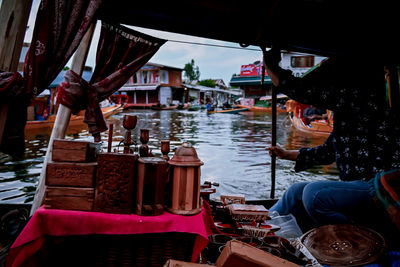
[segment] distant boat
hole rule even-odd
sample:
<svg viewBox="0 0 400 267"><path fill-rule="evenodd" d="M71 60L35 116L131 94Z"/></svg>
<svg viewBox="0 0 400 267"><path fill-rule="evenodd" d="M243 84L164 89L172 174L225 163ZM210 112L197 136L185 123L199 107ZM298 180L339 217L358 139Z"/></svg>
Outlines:
<svg viewBox="0 0 400 267"><path fill-rule="evenodd" d="M239 107L244 108L248 107L250 111L257 112L272 112L272 105L271 107L272 96L264 96L260 98L259 99L256 104L254 104L255 100L253 99L241 99L240 104L236 105ZM284 108L282 108L283 105L278 104L277 109L278 114L279 113L283 113L288 111ZM278 100L283 100L288 98L286 95L282 94L278 94L277 97Z"/></svg>
<svg viewBox="0 0 400 267"><path fill-rule="evenodd" d="M178 107L177 105L169 106L162 105L158 106L159 105L155 105L151 106L151 109L156 110L172 110L177 108Z"/></svg>
<svg viewBox="0 0 400 267"><path fill-rule="evenodd" d="M306 133L319 136L329 136L333 129L333 119L332 112L328 110L328 120L322 120L312 121L308 125L303 117L303 113L304 109L309 106L297 102L293 100L289 100L286 104L289 113L289 118L291 119L293 127L297 130Z"/></svg>
<svg viewBox="0 0 400 267"><path fill-rule="evenodd" d="M205 109L206 107L203 105L191 105L186 109L189 111L197 111L201 109Z"/></svg>
<svg viewBox="0 0 400 267"><path fill-rule="evenodd" d="M53 127L56 117L55 113L54 115L50 115L46 120L37 120L27 121L26 125L25 130L36 130L42 128L49 128ZM122 109L123 105L119 104L116 104L116 105L108 107L101 108L104 118L110 117L110 116L118 113L123 110ZM84 116L85 111L81 111L76 115L71 115L69 126L81 125L85 122L83 122Z"/></svg>
<svg viewBox="0 0 400 267"><path fill-rule="evenodd" d="M240 108L232 109L218 110L208 111L206 112L210 114L217 113L223 113L234 114L245 111L249 110L249 108L245 107L247 108Z"/></svg>
<svg viewBox="0 0 400 267"><path fill-rule="evenodd" d="M250 110L248 111L259 112L272 112L272 107L253 106L240 105L237 105L238 107L243 108L247 108ZM282 107L277 107L277 112L280 113L284 113L288 111L285 109L280 108Z"/></svg>

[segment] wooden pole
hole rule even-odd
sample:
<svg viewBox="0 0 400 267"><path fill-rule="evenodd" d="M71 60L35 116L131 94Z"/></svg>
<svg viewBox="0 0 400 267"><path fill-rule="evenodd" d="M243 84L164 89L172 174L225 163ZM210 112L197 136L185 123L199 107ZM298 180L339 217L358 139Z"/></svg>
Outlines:
<svg viewBox="0 0 400 267"><path fill-rule="evenodd" d="M276 140L276 136L277 116L277 94L275 86L272 85L272 137L271 144L272 146L276 146L277 141ZM271 159L271 187L270 198L273 199L275 198L275 188L276 168L276 156L273 152Z"/></svg>
<svg viewBox="0 0 400 267"><path fill-rule="evenodd" d="M0 70L14 72L18 70L19 59L22 47L30 11L31 10L32 0L3 0L1 5L0 14ZM0 144L1 144L8 112L8 105L3 103L4 104L0 104Z"/></svg>
<svg viewBox="0 0 400 267"><path fill-rule="evenodd" d="M275 86L272 85L272 104L271 102L272 108L272 123L271 140L271 144L272 146L276 146L276 136L277 114L277 94ZM270 198L273 199L275 198L275 194L276 166L276 155L272 152L271 159L271 185ZM262 78L262 85L264 88L265 68L265 57L266 49L265 47L261 47L263 54Z"/></svg>
<svg viewBox="0 0 400 267"><path fill-rule="evenodd" d="M83 38L80 45L77 50L75 54L71 65L71 69L75 72L80 75L82 75L86 61L86 60L93 35L95 29L96 23L92 23L87 32Z"/></svg>
<svg viewBox="0 0 400 267"><path fill-rule="evenodd" d="M71 109L61 104L60 103L57 113L56 120L55 120L48 146L39 181L32 206L31 210L30 215L33 215L36 210L42 205L44 199L46 187L45 184L47 163L51 161L52 149L54 139L64 139L69 124L71 113ZM72 70L77 73L81 75L85 64L92 37L94 30L95 22L89 29L83 39L74 56Z"/></svg>

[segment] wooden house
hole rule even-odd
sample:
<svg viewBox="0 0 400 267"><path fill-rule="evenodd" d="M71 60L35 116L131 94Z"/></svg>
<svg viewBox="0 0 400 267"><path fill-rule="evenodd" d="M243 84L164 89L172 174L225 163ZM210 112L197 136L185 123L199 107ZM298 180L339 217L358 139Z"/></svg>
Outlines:
<svg viewBox="0 0 400 267"><path fill-rule="evenodd" d="M182 85L182 71L183 69L149 62L143 66L140 70L133 75L125 85L118 90L117 95L126 95L125 99L126 103L125 108L144 108L153 106L159 104L169 106L184 102L184 89Z"/></svg>

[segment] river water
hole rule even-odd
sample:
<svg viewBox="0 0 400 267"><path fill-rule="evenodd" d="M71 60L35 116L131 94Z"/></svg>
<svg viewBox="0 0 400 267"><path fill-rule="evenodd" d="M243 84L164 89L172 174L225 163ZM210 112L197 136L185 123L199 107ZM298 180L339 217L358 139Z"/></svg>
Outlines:
<svg viewBox="0 0 400 267"><path fill-rule="evenodd" d="M199 157L204 163L201 169L201 182L207 181L218 182L217 194L245 194L246 199L265 199L270 197L270 156L265 148L271 143L271 115L266 113L243 112L239 114L209 114L199 111L194 112L183 110L165 110L161 111L149 110L128 110L115 115L107 119L107 123L114 123L113 149L122 150L119 144L125 132L122 126L122 119L125 114L138 115L138 123L133 133L133 138L139 142L139 129L144 128L150 129L150 140L148 144L154 156L160 156L160 140L167 139L171 141L171 147L170 158L178 146L185 142L191 143L196 150ZM21 161L8 161L0 164L0 203L31 203L40 174L50 134L50 129L41 129L26 131L26 146L25 159ZM319 166L307 171L294 173L294 162L278 159L276 169L276 187L275 196L280 197L288 186L298 181L309 181L329 179L337 179L337 171L334 164L323 167ZM278 114L277 142L289 149L294 149L316 146L324 142L324 138L308 136L300 133L291 127L286 114ZM91 140L86 127L82 125L68 129L67 139L86 140ZM107 131L102 136L104 150L107 145Z"/></svg>

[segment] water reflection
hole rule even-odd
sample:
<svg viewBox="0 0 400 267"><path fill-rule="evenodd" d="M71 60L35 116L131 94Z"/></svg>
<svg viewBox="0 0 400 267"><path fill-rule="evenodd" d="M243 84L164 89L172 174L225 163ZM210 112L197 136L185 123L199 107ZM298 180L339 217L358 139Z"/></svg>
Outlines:
<svg viewBox="0 0 400 267"><path fill-rule="evenodd" d="M263 199L268 198L270 191L270 158L265 148L271 141L271 119L270 115L263 113L244 112L240 114L208 114L204 112L176 111L130 110L115 115L107 119L108 123L114 123L114 130L112 144L112 149L122 152L123 148L121 142L125 133L122 123L122 119L125 114L138 115L138 122L136 127L133 131L133 139L139 142L140 128L150 128L150 139L148 145L154 156L161 156L160 141L166 139L171 141L171 157L174 150L184 142L190 142L196 149L199 157L205 164L201 167L202 181L208 180L221 183L217 193L240 193L245 194L247 199ZM36 185L42 166L51 130L46 129L26 131L26 144L25 161L10 162L0 165L0 198L2 202L19 203L32 201ZM294 163L289 161L277 160L276 196L280 197L289 185L297 181L308 181L320 179L336 179L337 172L334 166L318 167L306 172L297 173L293 171ZM324 138L301 135L289 127L285 114L278 115L277 142L289 149L297 149L305 146L310 147L324 143ZM83 126L69 127L66 139L92 140L88 133L87 128ZM102 136L104 151L107 146L107 131Z"/></svg>

